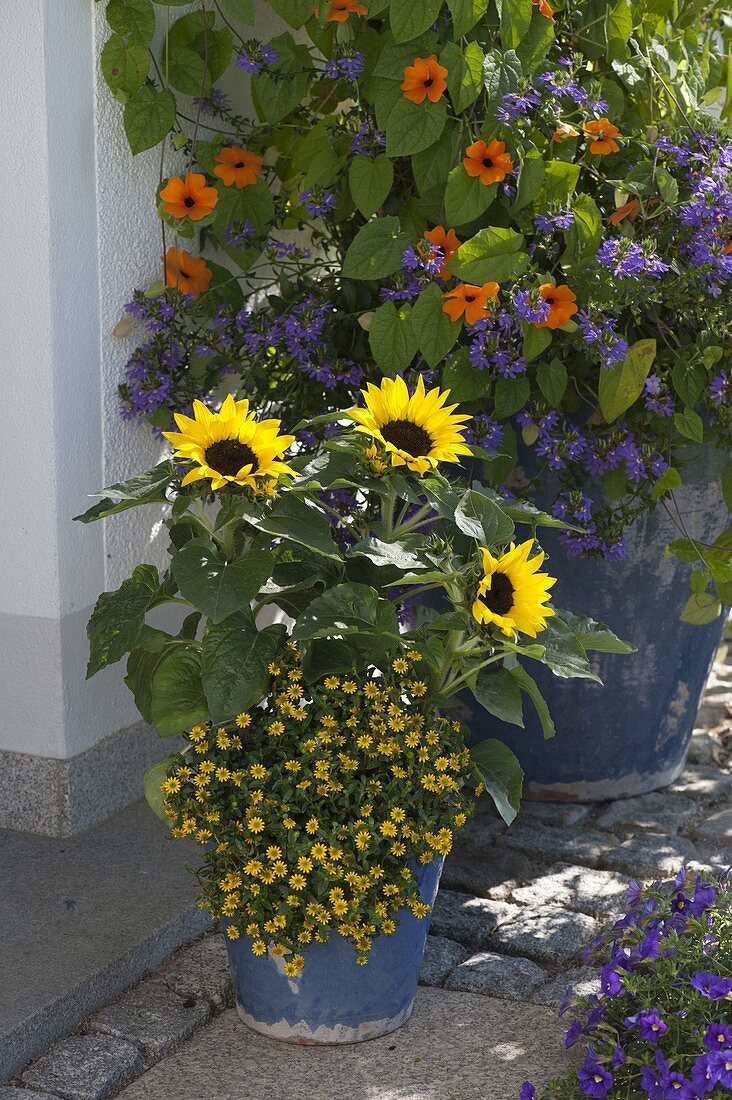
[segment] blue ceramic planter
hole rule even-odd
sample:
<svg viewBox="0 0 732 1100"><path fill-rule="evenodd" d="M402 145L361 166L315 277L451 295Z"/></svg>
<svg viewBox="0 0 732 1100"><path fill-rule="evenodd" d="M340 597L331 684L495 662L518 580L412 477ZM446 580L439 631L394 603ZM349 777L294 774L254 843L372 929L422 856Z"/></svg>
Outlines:
<svg viewBox="0 0 732 1100"><path fill-rule="evenodd" d="M367 965L358 965L354 947L335 932L326 944L314 944L303 952L305 966L296 979L284 974L284 959L268 955L257 957L252 954L250 939L226 940L235 989L237 1010L244 1023L254 1030L272 1038L299 1044L325 1044L354 1043L384 1035L400 1027L411 1016L430 918L417 919L407 910L400 912L397 932L375 939ZM436 898L443 861L439 859L417 870L421 901L431 905Z"/></svg>
<svg viewBox="0 0 732 1100"><path fill-rule="evenodd" d="M701 694L723 630L723 618L702 628L678 620L688 596L688 566L662 555L667 544L681 533L661 506L635 524L628 536L628 558L620 564L594 559L569 559L559 546L556 533L543 528L540 539L550 553L549 572L559 578L552 595L560 607L606 622L617 635L638 647L638 654L627 656L592 654L592 664L605 686L585 680L562 680L536 664L529 668L548 703L557 728L556 736L545 742L531 705L525 704L526 730L497 721L468 698L462 699L472 713L466 719L476 740L498 736L517 754L525 773L525 795L530 798L563 801L595 801L635 795L669 785L683 770ZM725 510L719 486L720 453L710 452L684 471L685 487L675 495L689 535L706 541L718 534L724 523Z"/></svg>

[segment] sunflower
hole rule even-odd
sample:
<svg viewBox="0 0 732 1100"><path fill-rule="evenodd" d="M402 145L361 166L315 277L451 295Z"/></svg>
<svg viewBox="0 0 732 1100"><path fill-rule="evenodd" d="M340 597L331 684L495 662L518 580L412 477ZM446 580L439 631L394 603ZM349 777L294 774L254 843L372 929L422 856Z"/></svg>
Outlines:
<svg viewBox="0 0 732 1100"><path fill-rule="evenodd" d="M236 401L230 394L223 403L218 413L211 412L200 400L193 403L194 419L176 412L175 420L180 432L162 432L175 448L174 458L196 463L181 481L184 486L207 478L211 478L211 488L216 491L229 483L265 490L282 476L296 476L296 472L279 460L294 440L294 436L278 435L280 420L256 421L247 400Z"/></svg>
<svg viewBox="0 0 732 1100"><path fill-rule="evenodd" d="M437 387L426 393L423 379L420 375L414 394L410 393L402 377L382 379L380 388L370 383L362 393L367 407L351 409L347 414L358 423L356 430L369 436L384 448L390 456L392 467L405 466L421 475L441 462L457 462L460 456L472 453L463 440L464 423L472 418L467 415L454 415L457 405L445 406L450 390L442 391Z"/></svg>
<svg viewBox="0 0 732 1100"><path fill-rule="evenodd" d="M417 104L422 104L426 98L432 103L438 102L444 94L447 87L446 78L449 69L439 64L436 54L432 54L427 58L416 57L412 65L404 68L404 80L400 86L405 98Z"/></svg>
<svg viewBox="0 0 732 1100"><path fill-rule="evenodd" d="M573 314L577 313L576 296L567 284L556 286L550 283L540 285L539 292L541 296L550 306L549 314L544 321L536 322L536 328L548 328L554 330L567 324Z"/></svg>
<svg viewBox="0 0 732 1100"><path fill-rule="evenodd" d="M544 560L545 554L541 551L529 560L529 556L535 541L530 539L516 547L512 542L508 552L496 559L487 548L481 547L483 573L472 609L473 617L484 625L495 624L507 636L512 637L517 631L533 637L546 627L546 619L555 614L551 608L544 606L550 597L549 591L557 579L538 571Z"/></svg>
<svg viewBox="0 0 732 1100"><path fill-rule="evenodd" d="M424 232L424 238L443 251L443 263L437 275L437 279L444 280L451 278L447 266L462 243L453 229L447 230L443 227L438 225L432 229Z"/></svg>
<svg viewBox="0 0 732 1100"><path fill-rule="evenodd" d="M506 152L505 142L494 140L487 144L480 139L466 148L466 156L463 161L464 168L469 176L479 178L482 185L489 185L503 181L513 170L513 162L510 154Z"/></svg>
<svg viewBox="0 0 732 1100"><path fill-rule="evenodd" d="M204 260L194 256L188 252L173 246L168 249L164 258L166 285L170 287L175 287L183 293L191 295L193 300L197 300L201 293L208 291L213 277L213 273Z"/></svg>
<svg viewBox="0 0 732 1100"><path fill-rule="evenodd" d="M263 158L236 145L230 145L222 148L216 155L217 166L214 170L214 174L221 179L225 186L229 187L234 186L241 189L255 184L262 171Z"/></svg>
<svg viewBox="0 0 732 1100"><path fill-rule="evenodd" d="M620 147L614 139L622 136L619 130L606 116L598 120L594 120L583 123L583 132L586 138L590 139L589 152L600 155L619 152Z"/></svg>
<svg viewBox="0 0 732 1100"><path fill-rule="evenodd" d="M218 194L215 188L206 186L205 176L200 173L188 173L184 178L172 176L158 194L163 201L163 209L165 213L175 218L187 217L196 222L208 216L217 204Z"/></svg>

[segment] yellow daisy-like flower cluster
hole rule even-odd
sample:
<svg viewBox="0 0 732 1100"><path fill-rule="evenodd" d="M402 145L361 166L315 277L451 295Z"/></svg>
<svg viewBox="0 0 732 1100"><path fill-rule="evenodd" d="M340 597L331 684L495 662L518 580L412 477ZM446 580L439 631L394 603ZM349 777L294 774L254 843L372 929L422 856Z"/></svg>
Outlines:
<svg viewBox="0 0 732 1100"><path fill-rule="evenodd" d="M215 918L224 918L229 938L246 937L254 954L285 954L287 972L296 975L304 964L301 952L313 941L324 943L334 929L356 947L359 962L366 962L374 936L392 934L405 907L420 918L430 911L419 895L415 868L451 851L454 831L466 823L481 786L464 782L476 774L459 734L459 724L435 716L425 705L426 684L418 676L419 653L406 651L383 676L331 675L314 687L304 685L298 646L289 642L284 655L269 666L272 682L268 705L239 716L231 728L198 726L189 732L187 749L175 759L162 786L174 836L193 836L208 848L201 873L202 903Z"/></svg>
<svg viewBox="0 0 732 1100"><path fill-rule="evenodd" d="M180 432L161 433L175 446L174 457L193 464L182 480L182 486L210 478L212 490L218 490L229 484L248 487L258 493L267 495L272 492L278 480L284 476L296 476L296 472L280 459L294 441L294 436L278 434L281 422L277 420L257 421L246 400L235 401L229 394L218 412L211 412L200 400L193 403L194 419L176 412L175 420Z"/></svg>

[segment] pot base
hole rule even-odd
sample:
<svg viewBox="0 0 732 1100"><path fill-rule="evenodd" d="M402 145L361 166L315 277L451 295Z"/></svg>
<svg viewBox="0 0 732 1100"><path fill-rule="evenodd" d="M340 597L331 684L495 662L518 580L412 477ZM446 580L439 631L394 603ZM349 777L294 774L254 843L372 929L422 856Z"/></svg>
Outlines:
<svg viewBox="0 0 732 1100"><path fill-rule="evenodd" d="M524 789L524 798L529 801L544 802L587 803L610 801L637 796L668 787L677 780L684 770L685 758L672 768L654 772L645 773L634 772L617 779L610 779L543 784L536 781L528 783Z"/></svg>
<svg viewBox="0 0 732 1100"><path fill-rule="evenodd" d="M330 1046L358 1043L375 1039L393 1032L405 1024L412 1014L414 1006L413 1000L406 1009L391 1019L365 1021L356 1027L337 1025L330 1027L322 1025L313 1029L303 1020L296 1024L290 1024L284 1019L272 1024L256 1021L238 1002L236 1007L239 1017L248 1028L271 1039L296 1045L317 1046L325 1045Z"/></svg>

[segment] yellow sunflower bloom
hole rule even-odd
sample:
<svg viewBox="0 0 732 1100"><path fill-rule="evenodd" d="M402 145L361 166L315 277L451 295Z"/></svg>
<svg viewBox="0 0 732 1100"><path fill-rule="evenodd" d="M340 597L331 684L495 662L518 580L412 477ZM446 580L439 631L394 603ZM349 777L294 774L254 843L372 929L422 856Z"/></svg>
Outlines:
<svg viewBox="0 0 732 1100"><path fill-rule="evenodd" d="M528 559L535 542L531 539L517 546L512 543L508 552L496 559L487 548L481 548L484 575L478 586L477 593L472 609L473 616L480 624L496 624L504 634L510 637L519 632L534 637L547 626L546 619L555 614L551 608L544 606L550 597L549 591L557 579L538 571L545 558L543 551Z"/></svg>
<svg viewBox="0 0 732 1100"><path fill-rule="evenodd" d="M218 413L212 412L200 401L193 401L194 418L175 413L175 420L180 432L163 432L175 449L174 457L196 464L183 478L183 486L209 478L213 490L222 489L228 482L257 489L284 476L296 476L296 472L280 459L294 441L294 436L278 435L281 422L277 420L257 421L246 400L237 401L229 394Z"/></svg>
<svg viewBox="0 0 732 1100"><path fill-rule="evenodd" d="M426 393L423 379L420 375L415 392L411 396L403 378L383 378L380 388L370 383L362 392L367 407L350 409L347 414L357 423L356 430L371 437L387 451L393 467L406 466L415 473L423 474L441 462L457 462L461 455L469 455L471 451L464 441L464 424L472 418L467 415L454 415L457 405L445 406L450 390L442 391L437 387Z"/></svg>

